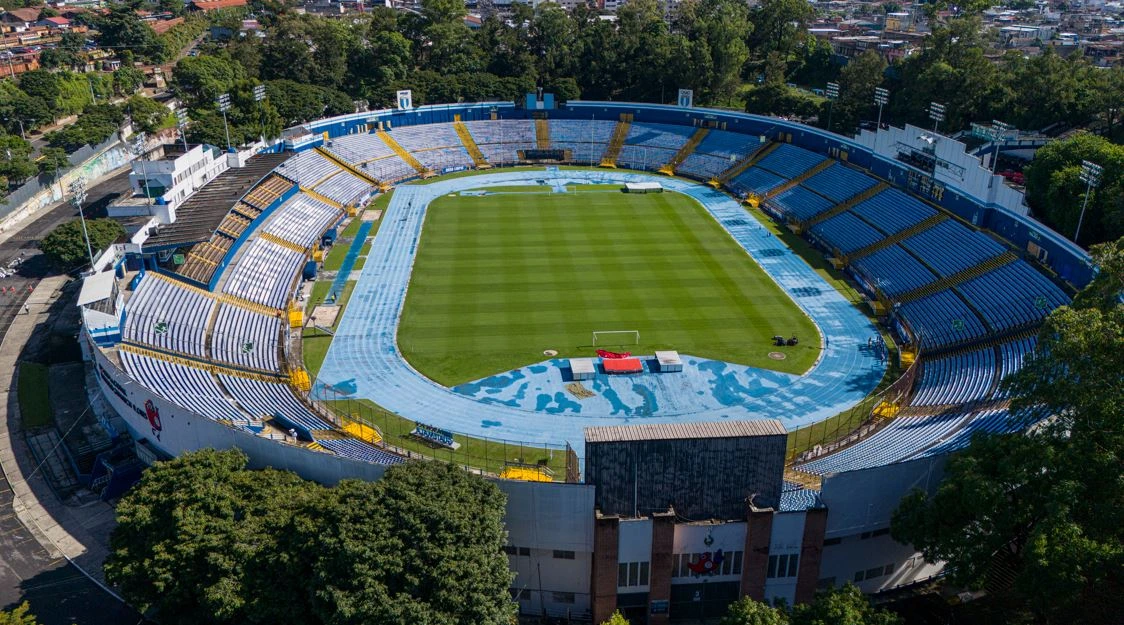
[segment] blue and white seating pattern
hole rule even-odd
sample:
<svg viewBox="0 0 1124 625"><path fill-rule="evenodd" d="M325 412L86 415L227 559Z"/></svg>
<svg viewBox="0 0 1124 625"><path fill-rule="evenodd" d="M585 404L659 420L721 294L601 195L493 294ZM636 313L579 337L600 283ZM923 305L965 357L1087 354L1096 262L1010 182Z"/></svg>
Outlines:
<svg viewBox="0 0 1124 625"><path fill-rule="evenodd" d="M424 124L396 127L387 132L398 144L416 156L419 151L439 148L463 146L459 137L452 123L443 123L439 124Z"/></svg>
<svg viewBox="0 0 1124 625"><path fill-rule="evenodd" d="M981 320L956 293L950 290L944 290L923 298L902 304L899 311L901 316L908 322L915 335L920 337L922 351L985 337L988 333Z"/></svg>
<svg viewBox="0 0 1124 625"><path fill-rule="evenodd" d="M345 171L341 171L314 187L315 191L343 205L354 205L365 195L371 191L371 185L350 173Z"/></svg>
<svg viewBox="0 0 1124 625"><path fill-rule="evenodd" d="M874 186L877 182L874 178L838 163L810 177L801 183L805 187L831 200L836 204L840 203Z"/></svg>
<svg viewBox="0 0 1124 625"><path fill-rule="evenodd" d="M944 357L922 360L921 371L910 406L931 406L947 404L960 404L984 399L989 396L989 391L996 379L995 349L990 346Z"/></svg>
<svg viewBox="0 0 1124 625"><path fill-rule="evenodd" d="M561 144L588 143L607 145L611 139L617 122L602 120L551 120L549 123L552 143L557 147Z"/></svg>
<svg viewBox="0 0 1124 625"><path fill-rule="evenodd" d="M302 187L311 188L331 175L341 171L337 165L314 150L307 150L289 159L280 165L276 171L286 177L295 182Z"/></svg>
<svg viewBox="0 0 1124 625"><path fill-rule="evenodd" d="M884 235L867 223L849 211L841 213L814 225L810 232L833 248L839 249L841 254L848 254L868 246L882 239Z"/></svg>
<svg viewBox="0 0 1124 625"><path fill-rule="evenodd" d="M463 146L457 146L412 152L414 156L426 168L438 173L448 170L470 168L474 165L474 161Z"/></svg>
<svg viewBox="0 0 1124 625"><path fill-rule="evenodd" d="M852 207L850 211L872 224L886 234L894 234L919 223L936 214L936 210L924 204L918 200L896 189L890 188L884 190Z"/></svg>
<svg viewBox="0 0 1124 625"><path fill-rule="evenodd" d="M340 456L373 463L387 465L399 464L405 461L402 457L381 450L354 439L326 439L318 439L318 443L326 449Z"/></svg>
<svg viewBox="0 0 1124 625"><path fill-rule="evenodd" d="M825 160L824 156L815 153L784 142L755 164L756 166L768 170L781 176L787 180L797 177Z"/></svg>
<svg viewBox="0 0 1124 625"><path fill-rule="evenodd" d="M282 308L286 303L299 268L305 259L306 255L259 238L251 240L244 246L233 267L228 269L229 273L223 292L274 308Z"/></svg>
<svg viewBox="0 0 1124 625"><path fill-rule="evenodd" d="M1002 343L1000 346L1001 362L1000 381L1021 369L1027 358L1033 355L1037 342L1036 337L1030 336ZM996 399L1006 399L1008 394L1001 388L996 391Z"/></svg>
<svg viewBox="0 0 1124 625"><path fill-rule="evenodd" d="M630 145L624 145L621 150L616 162L618 166L636 169L650 170L656 169L672 160L677 151L659 148Z"/></svg>
<svg viewBox="0 0 1124 625"><path fill-rule="evenodd" d="M689 126L648 123L632 123L624 141L625 146L642 146L670 150L673 154L683 147L697 129Z"/></svg>
<svg viewBox="0 0 1124 625"><path fill-rule="evenodd" d="M953 452L967 447L974 435L978 433L999 434L1014 432L1021 430L1026 423L1010 414L1006 409L993 409L979 412L971 417L969 421L953 433L942 438L934 445L917 454L914 458L930 457Z"/></svg>
<svg viewBox="0 0 1124 625"><path fill-rule="evenodd" d="M704 179L716 178L739 160L757 150L761 146L759 137L712 129L694 150L677 169L677 173Z"/></svg>
<svg viewBox="0 0 1124 625"><path fill-rule="evenodd" d="M288 386L280 383L274 383L223 374L217 374L218 378L236 401L249 412L260 419L279 413L291 422L311 430L325 430L333 428L317 416L295 397Z"/></svg>
<svg viewBox="0 0 1124 625"><path fill-rule="evenodd" d="M801 186L797 185L771 198L769 202L783 212L799 221L805 221L830 209L834 206L832 201Z"/></svg>
<svg viewBox="0 0 1124 625"><path fill-rule="evenodd" d="M213 359L239 366L273 372L280 371L278 355L282 328L280 318L265 315L235 306L224 304L219 307L211 337L211 355Z"/></svg>
<svg viewBox="0 0 1124 625"><path fill-rule="evenodd" d="M325 147L343 160L355 165L378 159L395 156L394 152L378 135L370 133L362 133L338 137L331 140Z"/></svg>
<svg viewBox="0 0 1124 625"><path fill-rule="evenodd" d="M951 432L965 421L967 414L962 412L952 412L932 416L918 417L898 417L873 435L834 454L815 459L796 468L807 473L822 475L890 464L904 460L924 449Z"/></svg>
<svg viewBox="0 0 1124 625"><path fill-rule="evenodd" d="M317 241L328 227L341 216L341 211L323 202L302 193L298 193L274 212L263 228L263 232L268 233L303 247L307 248Z"/></svg>
<svg viewBox="0 0 1124 625"><path fill-rule="evenodd" d="M478 145L502 143L521 143L533 146L536 141L534 124L532 120L492 120L488 121L469 121L463 122Z"/></svg>
<svg viewBox="0 0 1124 625"><path fill-rule="evenodd" d="M898 245L891 245L854 261L852 267L866 278L883 293L891 298L936 281L938 277L918 260Z"/></svg>
<svg viewBox="0 0 1124 625"><path fill-rule="evenodd" d="M214 299L194 290L178 286L172 282L152 276L146 276L141 279L128 303L123 336L124 340L198 356L204 356L207 323L215 304Z"/></svg>
<svg viewBox="0 0 1124 625"><path fill-rule="evenodd" d="M607 148L607 143L585 143L563 142L552 142L553 149L570 150L570 160L579 164L589 164L593 166L599 164Z"/></svg>
<svg viewBox="0 0 1124 625"><path fill-rule="evenodd" d="M127 351L120 351L120 356L124 367L129 376L166 399L180 406L190 407L192 411L217 420L225 420L246 427L251 419L236 407L209 372L199 369L137 354Z"/></svg>
<svg viewBox="0 0 1124 625"><path fill-rule="evenodd" d="M981 311L988 324L995 330L1002 331L1034 324L1042 320L1054 309L1068 303L1068 298L1062 290L1024 261L1019 259L1001 266L955 287Z"/></svg>
<svg viewBox="0 0 1124 625"><path fill-rule="evenodd" d="M782 184L786 181L778 175L757 167L751 167L729 181L729 185L736 194L744 196L750 193L761 195Z"/></svg>
<svg viewBox="0 0 1124 625"><path fill-rule="evenodd" d="M359 166L364 172L381 182L393 182L408 178L417 176L418 172L409 164L398 156L392 156L364 163Z"/></svg>
<svg viewBox="0 0 1124 625"><path fill-rule="evenodd" d="M1004 247L986 235L972 230L952 219L947 219L903 240L901 245L921 258L942 277L948 277L1004 253Z"/></svg>

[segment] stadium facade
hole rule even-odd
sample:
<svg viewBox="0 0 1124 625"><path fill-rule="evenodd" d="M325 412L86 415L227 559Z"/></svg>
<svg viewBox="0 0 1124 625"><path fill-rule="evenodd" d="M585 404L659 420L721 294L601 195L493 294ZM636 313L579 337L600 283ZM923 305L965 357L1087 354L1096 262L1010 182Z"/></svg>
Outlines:
<svg viewBox="0 0 1124 625"><path fill-rule="evenodd" d="M726 111L631 103L573 102L548 111L497 103L431 106L353 114L291 128L270 152L243 159L176 207L179 218L143 234L114 258L112 271L88 279L80 299L85 326L81 342L96 372L102 394L119 418L106 420L106 428L127 431L145 457L172 457L193 449L238 447L248 453L253 466L286 469L327 484L348 478L378 479L389 465L408 460L395 449L350 429L316 397L292 350L289 310L293 294L323 235L382 188L425 175L539 160L657 170L706 181L762 208L824 249L866 289L871 304L904 341L920 347L921 356L882 415L846 444L786 456L784 425L770 420L591 428L579 450L583 474L564 483L491 478L508 496L509 561L516 575L511 592L522 613L600 621L619 608L636 623L656 623L718 615L738 596L804 602L822 587L852 582L870 594L930 579L942 569L889 537L890 515L901 497L914 488L931 491L939 482L947 457L976 431L1017 431L997 384L1033 347L1033 332L1044 316L1090 280L1094 270L1086 253L1025 215L1020 196L1003 186L955 141L913 128L846 138L792 122ZM967 266L942 264L947 256L968 257ZM819 487L800 486L792 477L801 475ZM997 300L996 284L1014 294Z"/></svg>

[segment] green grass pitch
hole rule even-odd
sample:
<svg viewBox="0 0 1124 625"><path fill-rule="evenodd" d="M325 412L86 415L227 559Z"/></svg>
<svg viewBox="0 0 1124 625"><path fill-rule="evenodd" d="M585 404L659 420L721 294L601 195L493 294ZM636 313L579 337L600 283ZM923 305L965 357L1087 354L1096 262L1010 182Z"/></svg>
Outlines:
<svg viewBox="0 0 1124 625"><path fill-rule="evenodd" d="M596 330L638 330L641 343L603 346L647 355L658 349L674 349L687 354L794 373L806 372L818 356L820 338L812 322L695 200L677 193L638 195L620 193L615 187L591 190L566 193L519 192L437 198L428 208L398 333L398 344L405 358L422 373L442 384L455 385L544 360L544 350L557 350L560 357L594 356L591 334ZM788 357L781 361L770 359L772 335L799 336L801 345L781 349ZM617 336L615 342L633 342L633 337Z"/></svg>

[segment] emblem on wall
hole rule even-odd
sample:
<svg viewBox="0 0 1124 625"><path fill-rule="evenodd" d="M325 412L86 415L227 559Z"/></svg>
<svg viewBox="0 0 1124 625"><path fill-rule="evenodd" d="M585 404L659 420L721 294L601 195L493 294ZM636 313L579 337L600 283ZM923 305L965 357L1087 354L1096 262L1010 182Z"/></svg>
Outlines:
<svg viewBox="0 0 1124 625"><path fill-rule="evenodd" d="M152 429L153 436L159 441L162 427L159 411L151 400L146 400L144 407L147 419Z"/></svg>
<svg viewBox="0 0 1124 625"><path fill-rule="evenodd" d="M723 551L720 549L713 553L707 552L700 554L696 560L687 564L688 569L696 575L712 575L719 571L721 565L725 558Z"/></svg>

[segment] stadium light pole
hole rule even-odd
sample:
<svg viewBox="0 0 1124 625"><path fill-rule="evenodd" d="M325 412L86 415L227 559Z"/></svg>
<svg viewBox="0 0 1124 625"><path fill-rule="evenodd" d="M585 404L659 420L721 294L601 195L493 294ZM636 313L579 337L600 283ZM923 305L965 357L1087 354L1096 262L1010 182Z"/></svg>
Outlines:
<svg viewBox="0 0 1124 625"><path fill-rule="evenodd" d="M878 115L876 127L876 132L881 129L881 119L884 105L888 103L888 97L889 93L887 89L880 87L876 87L874 91L874 101L878 106Z"/></svg>
<svg viewBox="0 0 1124 625"><path fill-rule="evenodd" d="M257 102L259 110L259 118L261 126L262 136L262 141L265 142L264 110L262 103L266 96L266 88L264 84L256 85L253 90L254 101Z"/></svg>
<svg viewBox="0 0 1124 625"><path fill-rule="evenodd" d="M81 176L70 183L69 187L73 196L72 200L79 212L81 225L92 272L94 268L94 259L83 209L83 204L87 196L86 178Z"/></svg>
<svg viewBox="0 0 1124 625"><path fill-rule="evenodd" d="M151 204L152 200L146 171L145 160L145 147L146 135L143 131L135 135L131 146L133 152L137 158L141 160L141 173L144 180L144 187L146 198L146 204Z"/></svg>
<svg viewBox="0 0 1124 625"><path fill-rule="evenodd" d="M1004 122L997 120L992 120L991 139L995 148L992 163L992 174L994 175L997 168L997 164L999 153L998 141L1004 138L1012 129L1010 125Z"/></svg>
<svg viewBox="0 0 1124 625"><path fill-rule="evenodd" d="M186 139L186 128L189 122L188 113L185 108L177 108L175 113L176 119L176 124L181 136L185 153L188 151L188 145Z"/></svg>
<svg viewBox="0 0 1124 625"><path fill-rule="evenodd" d="M1083 161L1081 171L1080 178L1087 186L1084 200L1073 240L1077 243L1089 199L1092 189L1098 187L1103 173L1103 167L1089 161Z"/></svg>
<svg viewBox="0 0 1124 625"><path fill-rule="evenodd" d="M936 102L931 102L929 109L929 116L934 122L934 127L933 132L938 133L939 123L945 120L945 116L946 110L944 105Z"/></svg>
<svg viewBox="0 0 1124 625"><path fill-rule="evenodd" d="M218 97L217 101L219 109L223 116L224 122L224 128L228 153L231 149L231 146L229 134L229 130L227 118L227 113L231 107L231 102L229 93L223 93Z"/></svg>
<svg viewBox="0 0 1124 625"><path fill-rule="evenodd" d="M826 129L829 133L831 131L831 127L833 112L833 106L834 102L839 96L840 88L838 83L834 82L828 82L826 85L826 94L829 100L829 117Z"/></svg>

